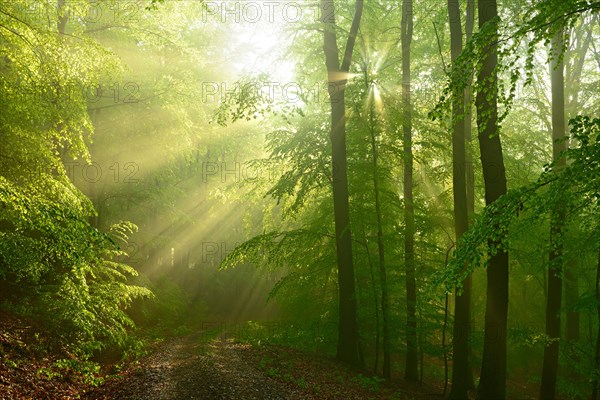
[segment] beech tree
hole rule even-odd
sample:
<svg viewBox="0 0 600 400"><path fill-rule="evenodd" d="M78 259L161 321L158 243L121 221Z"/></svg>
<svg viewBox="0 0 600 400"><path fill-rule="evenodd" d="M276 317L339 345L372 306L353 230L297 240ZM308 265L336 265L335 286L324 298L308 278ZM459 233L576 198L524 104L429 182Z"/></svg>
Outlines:
<svg viewBox="0 0 600 400"><path fill-rule="evenodd" d="M407 314L406 331L407 339L405 379L414 381L418 380L417 337L417 323L416 314L417 294L414 249L414 240L415 230L413 196L413 164L412 139L411 64L410 52L413 30L413 13L412 0L403 0L402 5L401 38L402 58L402 93L403 121L402 125L403 137L403 172L404 176L403 182L405 229L404 250L404 258L406 274L406 306Z"/></svg>
<svg viewBox="0 0 600 400"><path fill-rule="evenodd" d="M362 14L363 6L363 0L357 0L354 16L343 54L342 62L340 63L337 39L337 29L335 23L335 6L333 0L321 0L321 11L324 35L324 46L331 110L331 123L332 169L333 173L332 180L338 272L339 300L339 332L337 356L339 360L355 365L361 365L360 346L357 321L355 278L352 254L352 236L349 212L346 143L346 112L344 95L354 48Z"/></svg>
<svg viewBox="0 0 600 400"><path fill-rule="evenodd" d="M483 65L477 76L479 88L476 98L478 135L485 191L486 206L492 204L507 191L506 178L498 121L498 88L496 67L497 59L497 5L495 0L479 0L478 5L479 30L486 29L488 40L484 49ZM480 382L477 396L482 399L502 399L506 397L506 356L508 297L508 253L504 250L500 250L495 254L491 254L487 270L487 295L484 328L484 343Z"/></svg>
<svg viewBox="0 0 600 400"><path fill-rule="evenodd" d="M465 111L466 107L470 107L466 94L468 89L456 88L453 94L452 107L452 166L454 209L454 221L455 237L457 242L468 229L467 171L466 142L467 116L471 117ZM456 294L453 333L452 387L449 398L454 399L468 399L468 390L473 386L472 374L469 361L469 343L471 290L470 277L466 277L461 289L456 289ZM459 2L454 0L448 0L448 13L450 29L451 55L453 61L457 59L462 51L462 44L463 40ZM457 68L451 71L452 74L461 74L465 72Z"/></svg>
<svg viewBox="0 0 600 400"><path fill-rule="evenodd" d="M554 398L556 393L556 377L557 379L561 319L562 279L564 258L562 241L560 237L565 218L564 211L559 210L554 211L551 217L550 238L550 249L547 280L548 284L546 310L546 333L550 342L544 349L544 356L540 394L540 399L549 398ZM552 39L550 53L550 66L552 101L552 139L553 143L552 150L553 159L557 165L557 170L565 166L565 159L559 155L566 149L565 132L566 125L565 120L564 80L563 45L564 41L562 33L558 32Z"/></svg>

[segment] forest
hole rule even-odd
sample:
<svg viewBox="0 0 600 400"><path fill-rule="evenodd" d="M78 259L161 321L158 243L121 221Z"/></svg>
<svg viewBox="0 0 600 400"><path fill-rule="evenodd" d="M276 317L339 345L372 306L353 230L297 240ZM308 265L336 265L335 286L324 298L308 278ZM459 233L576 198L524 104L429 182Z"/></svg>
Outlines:
<svg viewBox="0 0 600 400"><path fill-rule="evenodd" d="M481 399L600 399L600 1L588 0L223 0L0 0L0 399L358 399Z"/></svg>

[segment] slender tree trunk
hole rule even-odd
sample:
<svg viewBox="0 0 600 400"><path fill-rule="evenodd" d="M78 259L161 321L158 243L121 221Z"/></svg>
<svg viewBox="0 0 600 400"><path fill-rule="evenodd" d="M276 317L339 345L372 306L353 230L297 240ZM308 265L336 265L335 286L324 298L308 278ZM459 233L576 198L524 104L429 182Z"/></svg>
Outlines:
<svg viewBox="0 0 600 400"><path fill-rule="evenodd" d="M579 110L579 91L584 62L587 53L590 47L592 36L592 26L590 23L589 29L584 30L585 21L582 21L582 26L575 28L578 38L572 51L567 51L567 54L571 56L573 60L573 64L565 61L565 82L566 80L565 89L566 94L565 99L565 119L574 118L577 114ZM566 313L566 333L565 337L567 341L574 342L578 341L580 337L580 315L578 311L574 310L574 306L579 296L579 276L576 270L577 266L577 262L572 259L566 261L564 276L565 303Z"/></svg>
<svg viewBox="0 0 600 400"><path fill-rule="evenodd" d="M600 381L598 378L598 372L600 369L600 247L599 249L597 267L596 281L595 286L595 293L597 304L598 328L596 340L594 363L596 373L592 382L593 387L591 400L597 400L600 387Z"/></svg>
<svg viewBox="0 0 600 400"><path fill-rule="evenodd" d="M423 329L418 329L418 337L419 371L419 383L422 384L424 377L424 353L423 342L424 344L423 335ZM422 308L418 308L418 325L422 327L422 320L423 322L422 313Z"/></svg>
<svg viewBox="0 0 600 400"><path fill-rule="evenodd" d="M65 8L65 6L66 0L57 0L57 10L58 14L57 27L57 32L62 35L64 35L69 17L68 12Z"/></svg>
<svg viewBox="0 0 600 400"><path fill-rule="evenodd" d="M383 374L384 378L389 379L391 378L391 354L389 328L390 323L389 310L387 279L387 274L385 265L381 210L377 184L375 188L377 221L378 225L378 242L379 264L380 275L381 295L381 304L383 323L383 330L382 334L383 338ZM379 177L375 173L374 179L377 183ZM374 136L371 143L375 146ZM373 162L376 167L377 161L375 159ZM374 153L374 157L376 157L376 153Z"/></svg>
<svg viewBox="0 0 600 400"><path fill-rule="evenodd" d="M369 266L370 276L372 285L373 297L374 308L375 326L375 357L373 369L373 373L377 375L378 366L379 362L380 334L379 306L377 287L375 277L373 264L371 258L366 232L365 232L364 223L362 226L363 236L365 239L365 249Z"/></svg>
<svg viewBox="0 0 600 400"><path fill-rule="evenodd" d="M404 197L405 235L405 241L404 246L405 256L407 303L407 345L405 379L413 381L418 381L417 329L416 312L417 297L416 292L416 276L414 254L414 240L415 230L413 196L413 174L411 89L410 50L413 28L412 0L403 0L402 7L401 36L402 58L402 84L403 106L403 124L404 184L403 193Z"/></svg>
<svg viewBox="0 0 600 400"><path fill-rule="evenodd" d="M487 294L484 327L484 345L478 398L484 400L504 399L506 394L506 355L508 296L508 252L500 250L491 255L487 269ZM498 123L497 99L498 95L496 67L497 63L497 26L489 39L477 80L479 87L476 98L478 134L484 182L486 205L491 204L507 191L507 186ZM479 25L480 29L489 21L493 20L498 16L496 0L479 0L478 5Z"/></svg>
<svg viewBox="0 0 600 400"><path fill-rule="evenodd" d="M465 126L464 110L465 106L465 90L455 90L453 94L452 109L452 134L454 219L456 243L468 228L468 217L466 183ZM452 384L449 399L468 399L468 392L471 382L469 360L469 348L468 344L470 321L470 283L461 293L457 288L456 292L453 334L453 353ZM453 63L462 51L462 33L459 0L448 0L448 9L451 43L451 56ZM453 66L452 74L464 73L464 71L455 71Z"/></svg>
<svg viewBox="0 0 600 400"><path fill-rule="evenodd" d="M467 80L467 87L465 90L465 129L466 151L465 155L466 163L466 180L467 202L467 209L470 222L474 215L474 201L475 197L474 190L474 175L473 156L471 147L472 139L472 116L471 93L471 89L472 75ZM466 33L467 42L472 36L474 25L475 4L474 0L467 0L467 6L465 27ZM471 277L469 276L463 285L471 287ZM474 386L472 381L471 385Z"/></svg>
<svg viewBox="0 0 600 400"><path fill-rule="evenodd" d="M56 3L57 10L56 31L58 35L58 40L60 41L64 40L64 36L66 31L66 27L69 20L69 11L65 8L66 4L66 0L57 0ZM60 113L60 105L62 97L65 95L64 90L59 81L60 71L58 65L62 64L58 62L55 64L56 78L52 77L51 79L55 92L52 102L58 113ZM68 149L66 144L62 143L56 138L53 139L55 148L61 160L64 164ZM58 132L63 131L64 123L60 117L59 120L54 123L54 129ZM54 167L52 173L56 176L58 175L58 170ZM56 56L61 57L60 53Z"/></svg>
<svg viewBox="0 0 600 400"><path fill-rule="evenodd" d="M382 214L380 201L378 163L378 155L376 143L376 137L374 111L374 105L375 101L373 89L369 83L368 76L368 72L365 68L365 82L367 86L367 91L371 90L372 98L370 99L369 118L371 146L373 173L374 194L377 225L377 236L381 293L381 306L383 322L383 330L382 334L383 338L383 376L386 380L391 378L390 340L389 331L389 309L388 298L387 277L385 261Z"/></svg>
<svg viewBox="0 0 600 400"><path fill-rule="evenodd" d="M331 107L331 131L333 182L333 194L339 293L339 317L337 358L341 361L357 366L361 366L357 317L357 308L351 234L349 212L346 143L345 102L345 88L355 40L362 14L363 2L358 0L341 67L340 68L335 21L335 8L333 0L321 0L320 6L324 33L324 50L328 75L328 85Z"/></svg>
<svg viewBox="0 0 600 400"><path fill-rule="evenodd" d="M446 346L446 334L448 318L449 308L448 302L449 298L449 294L447 292L445 296L444 311L444 320L442 328L442 343L444 363L444 386L443 390L442 397L446 396L448 385L448 356Z"/></svg>
<svg viewBox="0 0 600 400"><path fill-rule="evenodd" d="M566 316L566 333L565 337L567 341L575 342L579 340L580 336L580 316L579 312L573 309L574 305L579 297L579 282L578 275L576 272L577 264L575 260L569 260L565 268L565 305L567 309Z"/></svg>
<svg viewBox="0 0 600 400"><path fill-rule="evenodd" d="M465 90L465 131L466 151L465 153L466 169L467 212L470 225L475 214L475 183L472 144L473 139L472 134L472 115L471 92L472 74L467 81L467 86ZM470 40L472 36L474 27L475 7L475 0L467 0L466 17L465 27L466 31L466 41ZM469 354L468 385L470 389L475 389L472 367L472 350L469 345ZM470 274L463 283L463 289L465 293L469 293L472 299L472 277ZM469 315L469 340L470 338L471 328L474 323L471 315Z"/></svg>
<svg viewBox="0 0 600 400"><path fill-rule="evenodd" d="M540 390L540 400L555 398L558 367L560 327L561 323L560 319L562 295L562 263L563 247L560 241L560 234L561 228L564 223L564 212L556 209L551 217L551 223L550 241L551 249L549 255L547 300L546 307L546 335L554 341L545 347ZM562 34L558 33L552 40L550 69L552 98L553 159L557 160L561 152L566 149L565 134L565 115L563 62L559 58L562 46ZM564 157L558 164L559 169L565 166Z"/></svg>
<svg viewBox="0 0 600 400"><path fill-rule="evenodd" d="M442 328L442 343L444 363L444 387L442 395L445 399L448 387L448 357L446 343L446 335L448 319L449 309L449 296L447 292L445 296L444 311L444 320ZM444 268L448 267L448 261L450 252L454 247L454 243L447 249L445 257Z"/></svg>

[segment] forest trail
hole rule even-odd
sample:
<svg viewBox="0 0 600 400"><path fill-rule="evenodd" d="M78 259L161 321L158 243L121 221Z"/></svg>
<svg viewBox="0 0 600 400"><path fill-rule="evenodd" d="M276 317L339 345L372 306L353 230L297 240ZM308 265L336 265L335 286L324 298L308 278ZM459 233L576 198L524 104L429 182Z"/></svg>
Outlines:
<svg viewBox="0 0 600 400"><path fill-rule="evenodd" d="M441 399L437 388L409 384L398 379L392 383L383 384L381 379L370 378L325 356L269 345L255 347L223 337L206 337L201 332L187 337L171 339L158 345L153 353L140 361L139 365L123 373L120 379L111 379L85 396L89 400L284 400L390 400Z"/></svg>
<svg viewBox="0 0 600 400"><path fill-rule="evenodd" d="M236 400L241 399L280 400L310 398L278 381L269 377L242 357L241 351L245 345L233 342L225 338L207 340L199 334L182 338L173 339L163 345L158 351L141 361L140 367L129 373L121 380L111 381L101 388L89 394L88 399L169 400L190 399L213 400Z"/></svg>

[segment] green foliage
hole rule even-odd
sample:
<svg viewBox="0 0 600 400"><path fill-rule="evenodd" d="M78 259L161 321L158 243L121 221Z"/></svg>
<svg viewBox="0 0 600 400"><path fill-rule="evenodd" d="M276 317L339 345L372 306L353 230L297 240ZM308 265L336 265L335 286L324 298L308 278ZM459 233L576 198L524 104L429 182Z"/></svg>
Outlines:
<svg viewBox="0 0 600 400"><path fill-rule="evenodd" d="M148 354L148 341L142 338L135 334L130 334L125 340L125 342L123 346L124 350L121 355L122 362L117 365L117 369L129 362L136 362Z"/></svg>
<svg viewBox="0 0 600 400"><path fill-rule="evenodd" d="M96 387L104 383L104 378L100 376L100 366L94 362L88 361L81 361L73 359L60 359L54 362L55 369L58 370L61 375L67 376L78 375L82 376L84 384Z"/></svg>
<svg viewBox="0 0 600 400"><path fill-rule="evenodd" d="M130 313L138 325L147 329L157 330L156 334L164 334L166 330L168 333L177 335L185 332L189 327L185 326L191 318L197 319L201 317L203 311L198 309L192 310L190 302L185 292L172 279L166 278L157 283L153 283L149 281L146 284L150 289L154 295L152 298L139 301L132 306ZM193 316L194 311L201 315Z"/></svg>
<svg viewBox="0 0 600 400"><path fill-rule="evenodd" d="M4 358L3 356L2 362L7 366L14 369L19 367L19 364L5 356Z"/></svg>
<svg viewBox="0 0 600 400"><path fill-rule="evenodd" d="M330 354L334 354L335 334L336 336L335 323L332 321L320 321L316 320L311 322L286 322L282 321L274 322L262 322L248 321L240 330L236 339L257 346L268 344L288 347L303 350L324 352Z"/></svg>
<svg viewBox="0 0 600 400"><path fill-rule="evenodd" d="M128 328L134 326L125 311L134 298L151 296L147 289L127 284L127 278L137 275L136 270L122 261L127 256L123 250L137 227L129 222L115 223L103 233L89 223L97 215L92 204L70 180L65 161L72 158L90 162L86 141L94 130L88 112L88 91L110 77L117 77L121 69L116 57L90 37L81 34L85 28L82 20L76 19L66 32L60 22L68 20L68 15L85 15L90 5L86 2L65 2L62 9L55 4L13 1L0 4L0 26L4 32L0 44L0 100L3 111L0 118L0 128L3 138L0 148L0 281L3 305L39 319L73 350L85 358L97 351L110 347L124 347Z"/></svg>
<svg viewBox="0 0 600 400"><path fill-rule="evenodd" d="M73 157L88 157L88 150L84 140L93 130L87 111L88 92L109 76L116 76L120 70L118 62L112 54L98 45L94 40L83 35L62 35L57 32L57 25L48 23L62 13L86 14L89 4L85 2L65 2L65 9L57 10L56 4L48 3L33 4L29 1L12 1L1 4L0 25L4 33L0 42L0 53L3 57L0 78L1 103L3 111L0 122L7 143L13 143L13 157L0 159L2 163L26 161L22 165L27 169L38 166L48 171L57 164L54 151L61 146ZM78 25L73 33L79 34L83 26Z"/></svg>
<svg viewBox="0 0 600 400"><path fill-rule="evenodd" d="M290 362L286 360L277 360L271 357L262 357L258 363L259 367L264 371L267 376L279 379L296 385L302 389L307 389L309 386L304 376L295 376L296 371L292 366Z"/></svg>
<svg viewBox="0 0 600 400"><path fill-rule="evenodd" d="M375 375L371 376L366 376L362 374L358 374L350 380L355 383L360 387L364 389L368 390L372 392L379 392L381 384L385 382L385 379Z"/></svg>
<svg viewBox="0 0 600 400"><path fill-rule="evenodd" d="M300 211L305 202L312 197L319 196L322 190L329 187L331 180L331 152L328 134L325 130L321 120L318 116L309 116L297 120L293 127L284 126L269 133L266 138L266 148L270 154L268 162L279 167L280 176L266 194L284 205L283 214L284 218L296 215ZM263 165L267 164L263 160Z"/></svg>
<svg viewBox="0 0 600 400"><path fill-rule="evenodd" d="M509 228L518 221L519 216L527 221L526 225L530 230L532 225L545 221L551 212L561 207L566 211L567 222L584 217L594 221L598 220L600 200L600 118L591 118L587 116L578 116L570 121L572 138L578 143L562 153L561 158L567 158L567 167L560 168L558 159L547 166L535 183L511 190L491 205L486 207L469 231L460 239L458 248L446 269L437 274L436 284L444 284L448 292L455 286L460 287L462 280L478 266L487 264L488 254L494 254L501 248L508 249L510 245ZM584 229L592 236L597 233L599 226L593 222Z"/></svg>
<svg viewBox="0 0 600 400"><path fill-rule="evenodd" d="M132 322L123 310L134 298L151 295L147 289L126 284L127 277L137 275L136 271L128 265L113 260L125 254L115 242L120 241L124 243L135 226L125 223L115 225L108 234L100 233L87 222L85 212L82 208L50 200L32 191L27 196L4 178L0 176L0 220L11 226L0 231L0 262L2 266L0 276L12 297L6 300L13 302L18 300L21 306L28 305L23 311L45 320L50 327L72 343L75 348L88 354L107 345L122 345L126 335L126 327L132 326Z"/></svg>
<svg viewBox="0 0 600 400"><path fill-rule="evenodd" d="M491 46L496 46L498 50L498 62L494 77L486 81L475 81L472 86L473 92L489 96L497 83L499 100L503 107L498 118L498 125L507 117L514 104L520 80L524 80L524 86L531 85L536 64L536 51L540 44L548 45L554 36L563 32L568 33L568 29L574 27L577 21L583 19L585 15L596 13L600 10L600 2L588 0L546 0L534 2L524 11L519 14L527 16L526 20L515 25L503 21L498 17L487 22L466 44L461 54L454 62L445 87L435 107L429 115L434 119L443 119L451 110L452 93L462 92L471 82L471 78L481 71L483 57ZM567 33L560 37L564 45L560 54L549 54L549 59L563 58L564 50L568 48L569 38ZM478 119L486 120L488 116L478 114Z"/></svg>
<svg viewBox="0 0 600 400"><path fill-rule="evenodd" d="M280 116L286 121L290 121L290 117L294 114L304 115L301 109L285 101L277 100L274 86L267 74L263 73L256 76L246 76L235 82L232 92L223 97L215 114L215 118L217 123L222 126L226 126L240 120L251 121L259 118L262 119L268 116Z"/></svg>

